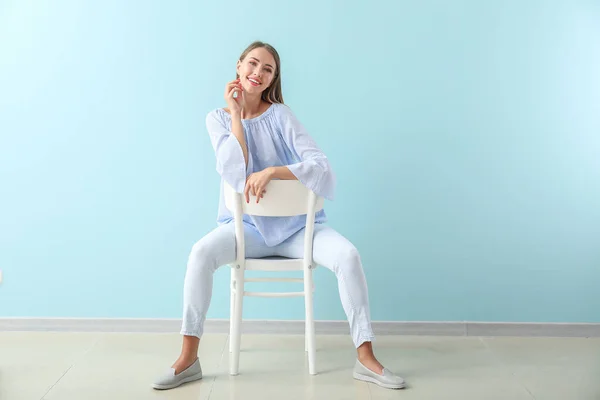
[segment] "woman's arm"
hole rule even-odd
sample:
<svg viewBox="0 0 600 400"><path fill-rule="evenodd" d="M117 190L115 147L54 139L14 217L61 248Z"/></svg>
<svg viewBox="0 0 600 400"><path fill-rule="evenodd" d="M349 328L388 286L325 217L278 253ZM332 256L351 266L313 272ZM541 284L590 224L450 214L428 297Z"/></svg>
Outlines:
<svg viewBox="0 0 600 400"><path fill-rule="evenodd" d="M216 110L207 115L206 122L207 129L216 157L216 170L229 185L241 194L244 190L247 174L247 163L248 161L245 137L242 127L240 134L239 128L234 128L235 123L232 122L232 130L238 130L237 134L228 130L222 118Z"/></svg>
<svg viewBox="0 0 600 400"><path fill-rule="evenodd" d="M241 147L246 167L248 164L248 152L243 125L242 126L241 113L242 107L244 102L243 89L239 78L228 83L225 89L224 97L229 107L229 112L231 116L231 127L233 134L238 141Z"/></svg>
<svg viewBox="0 0 600 400"><path fill-rule="evenodd" d="M233 110L231 114L232 122L232 132L235 137L238 141L241 147L246 167L248 164L248 153L247 144L246 144L244 131L241 119L241 112L233 112Z"/></svg>
<svg viewBox="0 0 600 400"><path fill-rule="evenodd" d="M231 116L231 132L223 119L222 111L214 111L208 114L206 120L206 125L217 160L217 170L224 180L239 193L243 191L246 180L247 172L247 166L249 161L247 144L245 138L245 134L241 118L242 101L243 96L241 96L242 88L238 79L237 79L226 84L224 97L229 107L229 112ZM235 92L239 94L235 98Z"/></svg>
<svg viewBox="0 0 600 400"><path fill-rule="evenodd" d="M298 162L287 166L269 167L261 171L252 174L248 177L244 191L247 203L250 195L256 196L257 203L264 195L266 186L272 179L291 180L298 180L305 186L317 194L329 200L334 200L335 177L327 158L287 106L280 105L279 112L283 139L288 147L293 153Z"/></svg>
<svg viewBox="0 0 600 400"><path fill-rule="evenodd" d="M328 159L316 143L296 117L289 107L282 105L280 107L280 117L282 133L283 138L289 148L298 160L298 162L285 167L289 172L305 186L317 194L329 200L333 200L334 196L336 179ZM281 174L285 176L289 176L286 171L280 170L276 174Z"/></svg>
<svg viewBox="0 0 600 400"><path fill-rule="evenodd" d="M290 180L297 180L297 178L290 170L287 166L281 166L279 167L271 167L267 168L269 174L271 178L271 179Z"/></svg>

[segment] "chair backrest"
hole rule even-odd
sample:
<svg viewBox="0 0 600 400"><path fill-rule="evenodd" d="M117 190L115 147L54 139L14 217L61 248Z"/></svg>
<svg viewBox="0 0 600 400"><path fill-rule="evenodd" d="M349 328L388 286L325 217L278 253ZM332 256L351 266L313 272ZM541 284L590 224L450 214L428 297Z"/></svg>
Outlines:
<svg viewBox="0 0 600 400"><path fill-rule="evenodd" d="M243 220L243 214L258 216L283 217L284 216L307 215L306 222L304 250L304 263L309 269L312 264L312 241L314 230L315 213L323 208L324 200L298 181L292 180L272 180L267 186L265 196L256 204L256 197L250 195L250 202L246 203L244 194L236 192L230 185L225 182L224 192L226 207L234 214L236 237L237 265L241 266L245 265L245 246Z"/></svg>
<svg viewBox="0 0 600 400"><path fill-rule="evenodd" d="M226 207L234 214L236 210L236 197L241 200L242 213L247 215L280 217L285 216L292 216L318 212L323 208L324 200L322 197L318 197L300 182L296 180L273 180L267 185L265 196L256 204L256 197L250 196L250 202L246 204L244 194L236 193L234 189L226 183L224 187ZM314 206L313 210L309 209Z"/></svg>

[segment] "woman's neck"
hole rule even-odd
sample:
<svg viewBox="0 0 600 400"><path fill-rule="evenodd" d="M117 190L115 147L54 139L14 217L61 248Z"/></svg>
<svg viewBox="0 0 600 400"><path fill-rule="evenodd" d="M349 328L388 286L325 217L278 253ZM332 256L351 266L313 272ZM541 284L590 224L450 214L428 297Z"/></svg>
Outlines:
<svg viewBox="0 0 600 400"><path fill-rule="evenodd" d="M262 113L263 106L263 102L260 96L251 98L245 97L244 100L244 105L242 111L242 119L249 119L257 116Z"/></svg>

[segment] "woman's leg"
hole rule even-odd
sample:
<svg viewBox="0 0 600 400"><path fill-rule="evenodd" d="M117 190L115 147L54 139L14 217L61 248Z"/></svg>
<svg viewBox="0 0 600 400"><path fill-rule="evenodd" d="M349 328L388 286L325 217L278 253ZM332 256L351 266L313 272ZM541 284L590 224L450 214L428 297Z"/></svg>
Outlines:
<svg viewBox="0 0 600 400"><path fill-rule="evenodd" d="M236 258L235 227L234 222L218 227L200 240L192 248L188 260L184 284L183 321L181 332L183 339L181 354L172 366L177 374L193 364L197 358L199 341L203 331L203 326L212 296L213 280L214 273L220 266L232 263ZM271 250L267 247L261 237L252 228L246 227L245 232L246 257L251 258L264 257L270 255Z"/></svg>
<svg viewBox="0 0 600 400"><path fill-rule="evenodd" d="M315 229L313 247L313 254L314 262L333 271L337 278L340 298L350 326L352 338L358 353L358 358L364 366L381 375L383 367L374 356L371 344L374 336L371 326L368 293L367 285L359 253L351 242L333 229L324 225L316 224ZM304 236L304 229L278 247L278 254L285 257L298 258L303 258Z"/></svg>

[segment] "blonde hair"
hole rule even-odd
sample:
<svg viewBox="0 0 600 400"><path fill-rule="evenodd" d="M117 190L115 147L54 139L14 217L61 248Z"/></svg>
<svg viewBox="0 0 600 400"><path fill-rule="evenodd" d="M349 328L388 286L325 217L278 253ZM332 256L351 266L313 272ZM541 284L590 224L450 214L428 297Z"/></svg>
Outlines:
<svg viewBox="0 0 600 400"><path fill-rule="evenodd" d="M281 86L280 61L279 55L274 47L266 43L259 41L255 41L246 48L242 53L239 59L241 63L252 50L259 48L265 48L272 55L275 60L275 74L273 80L268 88L263 91L261 97L263 101L270 103L284 104ZM239 78L239 74L236 74L236 78Z"/></svg>

